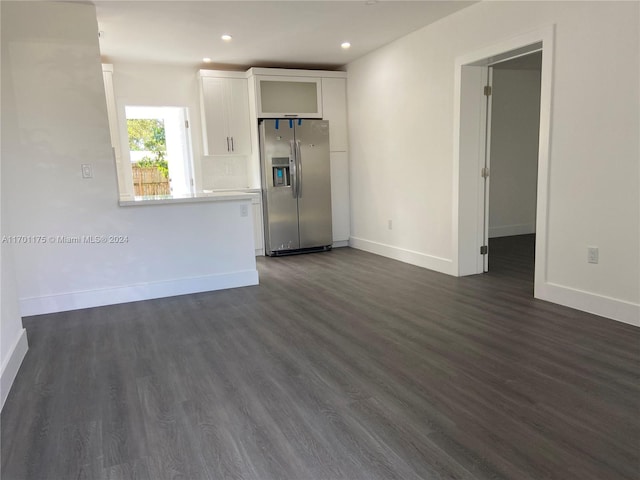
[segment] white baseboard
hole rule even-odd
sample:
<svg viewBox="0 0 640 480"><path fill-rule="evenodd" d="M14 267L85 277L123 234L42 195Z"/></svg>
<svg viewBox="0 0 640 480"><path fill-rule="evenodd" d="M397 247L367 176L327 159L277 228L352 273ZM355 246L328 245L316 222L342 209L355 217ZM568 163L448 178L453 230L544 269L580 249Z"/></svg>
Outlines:
<svg viewBox="0 0 640 480"><path fill-rule="evenodd" d="M79 291L54 295L20 299L21 316L28 316L87 308L159 298L254 285L258 284L258 270L247 270L217 275L211 275L129 285L118 287L84 291Z"/></svg>
<svg viewBox="0 0 640 480"><path fill-rule="evenodd" d="M604 317L639 327L640 327L640 305L625 301L580 290L552 283L545 283L535 287L535 297L543 300L552 302Z"/></svg>
<svg viewBox="0 0 640 480"><path fill-rule="evenodd" d="M332 248L336 248L347 247L349 246L349 241L347 240L343 240L345 241L333 241Z"/></svg>
<svg viewBox="0 0 640 480"><path fill-rule="evenodd" d="M414 251L355 237L351 237L349 243L351 247L390 258L446 274L453 275L453 264L452 260L438 257Z"/></svg>
<svg viewBox="0 0 640 480"><path fill-rule="evenodd" d="M17 338L2 365L0 376L0 409L3 407L16 376L28 349L27 333L25 329L23 328Z"/></svg>
<svg viewBox="0 0 640 480"><path fill-rule="evenodd" d="M535 233L535 223L529 224L515 224L511 225L497 226L489 227L489 238L531 234Z"/></svg>

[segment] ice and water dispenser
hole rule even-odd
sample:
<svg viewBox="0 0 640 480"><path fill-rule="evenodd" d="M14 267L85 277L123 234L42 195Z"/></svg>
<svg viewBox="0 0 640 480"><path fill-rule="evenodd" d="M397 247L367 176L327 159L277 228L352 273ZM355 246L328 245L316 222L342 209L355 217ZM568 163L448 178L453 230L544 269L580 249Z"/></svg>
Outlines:
<svg viewBox="0 0 640 480"><path fill-rule="evenodd" d="M273 182L273 187L283 187L290 186L290 174L289 157L273 157L272 160Z"/></svg>

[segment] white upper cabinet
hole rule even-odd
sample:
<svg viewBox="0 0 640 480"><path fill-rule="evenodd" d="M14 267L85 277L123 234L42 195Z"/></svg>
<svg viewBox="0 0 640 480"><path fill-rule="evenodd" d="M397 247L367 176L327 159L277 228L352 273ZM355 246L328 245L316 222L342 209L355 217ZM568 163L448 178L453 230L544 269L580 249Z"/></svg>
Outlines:
<svg viewBox="0 0 640 480"><path fill-rule="evenodd" d="M257 98L257 118L322 118L322 78L291 76L281 76L255 75Z"/></svg>
<svg viewBox="0 0 640 480"><path fill-rule="evenodd" d="M346 82L346 78L322 78L323 118L329 121L330 129L330 151L335 152L344 152L348 151L347 123L347 111Z"/></svg>
<svg viewBox="0 0 640 480"><path fill-rule="evenodd" d="M251 145L249 105L247 82L246 78L234 78L210 76L213 72L201 73L201 95L204 151L205 155L249 155L251 151Z"/></svg>

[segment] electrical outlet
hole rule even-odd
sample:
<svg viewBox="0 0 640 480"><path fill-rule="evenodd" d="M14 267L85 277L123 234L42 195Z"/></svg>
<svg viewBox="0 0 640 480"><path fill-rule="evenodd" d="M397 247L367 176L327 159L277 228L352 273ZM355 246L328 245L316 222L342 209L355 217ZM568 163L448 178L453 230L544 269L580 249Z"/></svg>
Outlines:
<svg viewBox="0 0 640 480"><path fill-rule="evenodd" d="M391 230L392 230L393 226L392 224L392 220L388 220L388 229Z"/></svg>
<svg viewBox="0 0 640 480"><path fill-rule="evenodd" d="M92 178L92 166L89 164L81 164L82 178L83 178L87 179Z"/></svg>
<svg viewBox="0 0 640 480"><path fill-rule="evenodd" d="M588 263L594 264L598 264L599 262L599 252L598 247L588 247Z"/></svg>
<svg viewBox="0 0 640 480"><path fill-rule="evenodd" d="M247 217L248 215L248 205L243 205L245 204L241 205L241 217Z"/></svg>

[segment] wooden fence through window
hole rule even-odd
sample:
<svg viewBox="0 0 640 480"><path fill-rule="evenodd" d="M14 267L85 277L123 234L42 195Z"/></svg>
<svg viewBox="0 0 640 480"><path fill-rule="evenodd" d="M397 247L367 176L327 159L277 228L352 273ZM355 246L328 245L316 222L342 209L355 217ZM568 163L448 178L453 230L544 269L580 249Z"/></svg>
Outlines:
<svg viewBox="0 0 640 480"><path fill-rule="evenodd" d="M143 167L135 165L132 165L133 180L134 186L134 191L136 196L163 195L169 195L170 193L169 179L164 177L161 171L156 166Z"/></svg>

